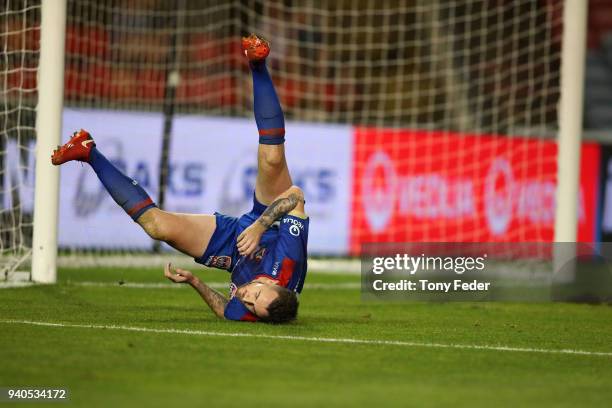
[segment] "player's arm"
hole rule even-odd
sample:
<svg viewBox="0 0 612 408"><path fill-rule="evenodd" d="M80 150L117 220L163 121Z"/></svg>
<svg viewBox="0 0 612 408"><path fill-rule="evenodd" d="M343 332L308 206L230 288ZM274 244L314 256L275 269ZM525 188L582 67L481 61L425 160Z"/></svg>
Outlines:
<svg viewBox="0 0 612 408"><path fill-rule="evenodd" d="M304 195L302 190L296 186L292 186L277 197L268 207L259 218L243 231L237 238L237 247L240 254L247 256L254 252L257 248L262 235L275 221L288 214L294 215L305 218L304 205Z"/></svg>
<svg viewBox="0 0 612 408"><path fill-rule="evenodd" d="M197 291L205 302L216 315L221 318L224 318L224 311L228 301L226 297L217 291L211 288L194 275L189 271L178 268L173 268L169 262L165 268L164 275L170 280L176 283L187 283Z"/></svg>

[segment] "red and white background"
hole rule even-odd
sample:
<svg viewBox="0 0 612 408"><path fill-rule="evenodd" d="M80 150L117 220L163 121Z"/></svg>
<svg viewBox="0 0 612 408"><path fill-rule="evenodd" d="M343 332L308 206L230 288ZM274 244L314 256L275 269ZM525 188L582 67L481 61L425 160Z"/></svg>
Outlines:
<svg viewBox="0 0 612 408"><path fill-rule="evenodd" d="M554 232L557 145L553 140L493 135L479 135L411 130L356 128L354 137L353 182L350 248L352 253L359 253L361 243L374 242L526 242L553 241ZM582 153L579 200L579 217L578 240L588 242L595 241L595 231L600 149L597 144L585 143L582 147Z"/></svg>

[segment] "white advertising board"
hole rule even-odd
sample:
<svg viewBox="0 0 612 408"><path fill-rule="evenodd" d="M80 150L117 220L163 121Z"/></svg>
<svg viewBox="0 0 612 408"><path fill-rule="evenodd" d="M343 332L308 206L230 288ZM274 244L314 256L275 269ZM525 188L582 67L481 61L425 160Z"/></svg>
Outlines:
<svg viewBox="0 0 612 408"><path fill-rule="evenodd" d="M59 246L118 249L125 248L135 248L146 249L151 248L152 241L111 198L89 165L76 162L61 165L60 180ZM71 110L65 109L63 119L63 134L66 139L75 131L84 128L92 134L101 152L112 162L119 167L129 176L137 180L155 200L158 180L158 166L161 148L162 118L160 114L82 110Z"/></svg>
<svg viewBox="0 0 612 408"><path fill-rule="evenodd" d="M215 211L237 216L251 209L257 166L258 132L253 120L196 116L178 116L174 119L170 158L170 169L166 209L170 211L193 213L211 213ZM310 124L290 122L286 124L287 133L286 154L293 181L305 190L307 212L311 218L309 238L309 251L316 254L347 254L349 237L352 143L351 127L346 126ZM61 246L106 248L150 248L151 241L112 200L88 165L70 163L61 167L60 234L59 241ZM130 112L116 112L66 109L64 115L64 135L84 127L92 133L100 150L111 161L118 164L156 199L163 120L161 114Z"/></svg>

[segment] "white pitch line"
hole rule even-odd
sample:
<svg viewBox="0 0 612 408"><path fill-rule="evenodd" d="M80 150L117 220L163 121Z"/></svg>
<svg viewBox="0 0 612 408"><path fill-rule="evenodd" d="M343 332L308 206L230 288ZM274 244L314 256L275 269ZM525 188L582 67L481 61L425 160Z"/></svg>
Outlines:
<svg viewBox="0 0 612 408"><path fill-rule="evenodd" d="M8 282L0 282L0 289L3 289L20 288L34 285L34 283L30 281L10 281Z"/></svg>
<svg viewBox="0 0 612 408"><path fill-rule="evenodd" d="M62 255L58 256L58 266L66 268L99 267L115 267L128 268L132 267L147 268L158 268L163 271L163 266L168 262L172 262L173 265L185 268L191 268L195 267L193 258L173 252L166 252L168 253L156 254L143 253L145 254L130 253L119 255L76 254ZM311 258L307 260L309 273L360 275L361 271L361 263L359 259L345 259L329 258L325 259Z"/></svg>
<svg viewBox="0 0 612 408"><path fill-rule="evenodd" d="M178 289L188 287L185 285L180 285L168 283L156 282L125 282L121 284L117 282L74 281L66 281L66 283L72 286L89 287L116 287L146 289ZM341 282L339 283L306 283L304 288L311 290L354 290L362 288L360 282ZM23 287L37 285L36 283L28 281L29 282L10 282L0 284L0 289L20 288ZM211 282L206 284L215 289L226 289L230 286L228 282Z"/></svg>
<svg viewBox="0 0 612 408"><path fill-rule="evenodd" d="M456 344L413 342L390 340L378 340L347 338L308 337L304 336L274 335L247 333L234 333L209 331L174 329L160 329L141 327L110 325L92 325L21 320L0 320L1 324L18 324L49 327L72 328L99 329L154 333L163 334L181 334L201 336L259 338L278 340L305 341L327 343L400 346L415 347L472 350L498 351L555 354L579 355L612 357L612 352L591 351L568 349L551 349L482 345Z"/></svg>
<svg viewBox="0 0 612 408"><path fill-rule="evenodd" d="M120 284L117 282L106 282L84 281L72 281L68 284L75 286L90 287L123 287L130 288L153 289L162 288L160 289L179 288L189 287L188 286L169 283L153 282L127 282ZM358 282L343 282L341 283L319 283L305 284L304 289L327 290L337 290L360 289L362 285ZM211 282L206 284L215 289L225 289L229 287L229 283L225 282Z"/></svg>

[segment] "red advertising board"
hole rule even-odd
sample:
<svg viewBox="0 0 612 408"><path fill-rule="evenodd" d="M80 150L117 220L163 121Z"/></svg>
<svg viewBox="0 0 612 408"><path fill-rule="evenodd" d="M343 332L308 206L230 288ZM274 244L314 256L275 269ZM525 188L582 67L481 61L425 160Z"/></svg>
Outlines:
<svg viewBox="0 0 612 408"><path fill-rule="evenodd" d="M424 131L371 128L356 128L354 136L353 191L351 230L351 253L357 254L362 243L373 242L532 242L552 241L554 234L557 147L555 141L534 138ZM581 175L580 179L578 240L585 242L594 241L600 153L599 146L591 142L582 145Z"/></svg>

